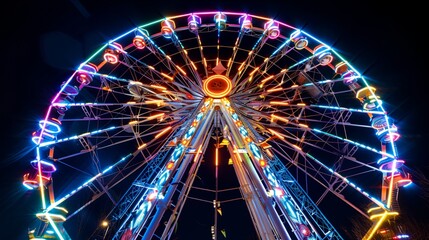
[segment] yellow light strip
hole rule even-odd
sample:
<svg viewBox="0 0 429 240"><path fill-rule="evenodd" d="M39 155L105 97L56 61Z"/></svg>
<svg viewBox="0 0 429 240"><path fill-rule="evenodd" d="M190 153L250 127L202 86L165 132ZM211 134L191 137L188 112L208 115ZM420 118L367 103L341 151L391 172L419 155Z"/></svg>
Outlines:
<svg viewBox="0 0 429 240"><path fill-rule="evenodd" d="M394 176L395 172L393 171L392 170L391 177L389 183L388 193L386 205L389 209L391 207L392 201L393 188L394 180ZM396 160L394 160L392 165L392 169L396 169Z"/></svg>
<svg viewBox="0 0 429 240"><path fill-rule="evenodd" d="M302 148L296 145L292 144L293 147L301 151L302 151Z"/></svg>
<svg viewBox="0 0 429 240"><path fill-rule="evenodd" d="M372 227L370 231L364 236L363 240L372 239L372 238L376 232L380 227L383 222L384 224L385 218L386 220L387 215L383 215L381 219L378 221L376 225Z"/></svg>
<svg viewBox="0 0 429 240"><path fill-rule="evenodd" d="M194 158L194 162L196 162L201 152L202 145L200 145Z"/></svg>
<svg viewBox="0 0 429 240"><path fill-rule="evenodd" d="M270 105L278 105L285 106L289 106L289 103L287 102L274 101L270 101Z"/></svg>
<svg viewBox="0 0 429 240"><path fill-rule="evenodd" d="M138 121L136 120L132 121L131 121L127 124L130 125L134 125L138 123Z"/></svg>
<svg viewBox="0 0 429 240"><path fill-rule="evenodd" d="M388 211L378 214L375 214L370 216L370 220L374 220L373 219L385 216L390 216L388 215L396 216L400 214L397 212L386 212Z"/></svg>
<svg viewBox="0 0 429 240"><path fill-rule="evenodd" d="M67 209L63 207L57 207L59 206L55 207L54 208L62 211L66 213L68 213L68 210Z"/></svg>
<svg viewBox="0 0 429 240"><path fill-rule="evenodd" d="M231 57L228 61L227 66L228 67L230 67L232 60L232 59Z"/></svg>
<svg viewBox="0 0 429 240"><path fill-rule="evenodd" d="M368 210L367 213L369 213L373 211L381 209L381 207L377 206L378 207L373 207Z"/></svg>
<svg viewBox="0 0 429 240"><path fill-rule="evenodd" d="M138 150L140 150L147 146L147 144L145 143L141 145L138 147Z"/></svg>
<svg viewBox="0 0 429 240"><path fill-rule="evenodd" d="M147 104L157 104L155 105L160 106L164 103L163 100L149 100L144 102Z"/></svg>
<svg viewBox="0 0 429 240"><path fill-rule="evenodd" d="M368 96L372 94L376 91L376 88L372 87L373 86L369 86L364 88L363 88L357 91L356 94L356 98L362 98L366 96Z"/></svg>

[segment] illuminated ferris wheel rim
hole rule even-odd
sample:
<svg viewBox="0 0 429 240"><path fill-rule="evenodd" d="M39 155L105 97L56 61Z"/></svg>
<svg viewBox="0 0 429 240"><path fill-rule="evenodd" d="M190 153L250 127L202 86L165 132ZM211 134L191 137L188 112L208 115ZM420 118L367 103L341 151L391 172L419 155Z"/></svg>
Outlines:
<svg viewBox="0 0 429 240"><path fill-rule="evenodd" d="M384 173L390 173L393 180L395 169L403 165L404 161L398 159L394 142L399 136L395 127L391 125L380 100L375 94L376 89L368 85L363 76L356 70L333 49L307 33L284 23L272 19L244 13L226 12L215 11L191 13L165 18L137 27L110 41L99 49L78 68L66 82L64 82L61 89L52 101L45 119L39 122L40 131L33 136L33 141L40 147L45 147L123 128L130 129L142 122L141 120L133 120L123 126L118 126L82 133L78 135L60 139L54 139L61 131L61 120L50 118L51 111L60 108L64 108L64 113L68 108L80 106L85 107L116 105L112 103L57 103L62 92L72 96L78 95L79 91L69 84L75 79L85 86L91 82L93 77L102 77L107 79L128 82L128 90L131 96L139 97L139 88L153 88L164 91L169 91L165 87L158 85L145 85L141 82L131 79L98 72L104 65L95 66L90 63L105 50L103 57L105 62L115 64L119 63L118 54L128 54L128 50L132 48L143 49L146 44L143 40L161 37L169 38L177 32L188 30L195 31L192 24L197 22L199 26L225 28L222 24L227 24L227 16L239 17L239 23L228 23L228 27L239 29L245 28L245 24L250 29L264 34L267 33L269 39L279 38L285 40L285 44L276 47L274 52L267 61L288 43L295 41L295 48L302 51L307 44L299 35L304 36L321 44L311 50L312 57L317 57L322 67L328 65L333 59L332 55L339 59L339 64L331 66L332 70L341 72L342 76L338 79L327 79L316 84L323 84L337 82L344 82L344 84L351 84L358 79L363 82L365 86L356 92L356 99L365 99L363 103L364 109L354 109L337 106L308 105L298 102L294 107L303 109L309 107L334 110L346 110L352 112L374 115L371 127L377 130L377 137L384 142L392 145L391 153L383 152L347 138L338 136L318 128L313 128L301 123L294 124L289 120L273 113L264 117L275 121L286 122L297 129L327 136L342 142L346 142L378 154L380 158L376 160L379 167L372 169ZM196 101L208 98L222 99L232 97L240 97L241 92L235 84L236 80L220 73L209 76L203 77L201 85L196 84L191 86L197 86L194 92ZM366 196L383 210L389 208L386 204L374 198L334 170L322 163L314 156L305 152L297 145L291 144L289 147L311 159ZM49 179L43 179L43 173L49 175L56 170L55 166L46 161L36 159L31 163L34 169L39 169L39 180L27 179L27 187L35 188L44 184ZM71 196L67 195L47 208L48 212L39 216L45 221L55 220L62 221L61 215L55 215L48 213ZM261 88L275 76L257 72L260 66L251 66L250 81L254 75L262 79ZM77 189L81 190L82 186L86 186L97 178L102 176L115 166L126 160L130 155L126 155L123 159L103 170L94 178L90 179ZM133 43L127 46L118 44L124 37L137 33ZM138 107L145 104L152 104L163 105L162 101L152 100L145 103L128 102L124 105ZM292 138L285 133L280 133L270 128L266 128L271 135L279 139ZM160 23L162 31L149 35L146 29ZM186 17L188 21L188 26L176 28L174 20L178 20ZM194 62L207 66L206 61L221 62L229 59L220 59L220 61L214 57L210 59L204 59ZM259 28L251 25L251 18L266 22L264 26ZM201 23L201 16L214 16L214 23ZM281 35L280 26L293 31L289 38ZM294 105L283 101L271 101L270 104L281 106L292 106ZM267 96L284 89L272 88L263 93ZM154 139L157 139L172 128L157 131ZM160 71L160 75L172 82L174 76ZM260 56L252 50L237 47L240 51L244 51L249 55L254 54ZM195 130L191 128L187 133L188 137L184 140L189 141ZM188 77L180 67L176 65L178 73ZM149 143L145 143L138 146L138 150L146 148ZM280 75L286 73L290 69L283 69L276 74ZM217 45L217 48L232 48L232 46ZM50 138L56 140L43 142L43 137ZM170 59L178 54L164 55ZM306 145L316 147L317 143L313 142ZM164 115L155 115L155 118L164 118ZM374 218L379 218L376 208ZM190 50L202 48L201 46L187 49ZM144 65L152 70L157 67ZM310 83L305 86L314 86L316 83ZM410 182L405 177L403 184ZM257 155L258 151L254 150L253 155ZM208 48L216 48L215 44ZM298 88L294 85L290 89ZM291 68L300 64L296 63ZM151 121L151 116L146 119ZM294 141L299 142L297 137ZM239 69L243 67L244 61ZM257 101L252 103L258 105ZM182 47L186 54L186 49Z"/></svg>
<svg viewBox="0 0 429 240"><path fill-rule="evenodd" d="M111 44L125 36L135 32L142 31L146 34L148 32L144 29L160 23L167 20L172 20L185 17L200 16L222 14L236 16L244 16L266 21L278 24L278 26L282 26L296 31L291 34L290 38L295 37L302 34L322 44L327 48L322 51L328 51L334 54L342 60L341 66L335 66L340 67L347 66L352 70L354 74L353 78L359 78L367 84L364 76L356 69L333 48L329 47L320 40L305 31L282 22L274 19L246 13L242 13L222 11L209 11L205 12L197 12L173 16L159 19L146 24L141 25L109 41L104 45L99 48L96 52L85 61L81 63L76 72L71 76L67 82L71 80L78 71L89 62L90 62L93 57L98 54ZM183 26L175 29L176 31L187 30L189 29L189 26ZM204 23L205 26L213 26L217 23ZM158 36L162 35L162 31L157 33L150 35L152 36ZM257 29L262 32L265 30L262 27L258 28L252 26L252 28ZM241 28L240 23L229 25ZM287 38L281 35L278 36L287 39ZM383 112L385 110L380 106Z"/></svg>

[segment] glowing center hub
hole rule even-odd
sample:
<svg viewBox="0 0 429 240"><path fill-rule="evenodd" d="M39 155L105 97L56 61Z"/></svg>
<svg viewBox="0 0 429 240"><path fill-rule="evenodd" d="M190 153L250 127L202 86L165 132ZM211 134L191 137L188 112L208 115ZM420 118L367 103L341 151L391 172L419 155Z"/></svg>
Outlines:
<svg viewBox="0 0 429 240"><path fill-rule="evenodd" d="M209 96L213 98L221 98L229 94L232 88L232 84L230 79L225 76L221 75L213 75L206 79L203 84L203 89L205 93Z"/></svg>

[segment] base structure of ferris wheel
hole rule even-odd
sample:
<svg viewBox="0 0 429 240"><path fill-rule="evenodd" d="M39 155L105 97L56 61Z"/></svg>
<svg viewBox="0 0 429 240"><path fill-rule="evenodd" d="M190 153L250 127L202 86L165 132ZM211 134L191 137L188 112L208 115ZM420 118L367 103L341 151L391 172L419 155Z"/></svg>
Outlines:
<svg viewBox="0 0 429 240"><path fill-rule="evenodd" d="M249 14L228 12L200 12L171 17L138 27L107 43L76 70L61 86L33 137L36 148L36 158L31 161L32 170L24 175L24 187L41 192L42 211L36 214L36 223L29 228L29 239L71 239L68 222L101 200L108 209L98 220L89 239L173 239L186 206L193 200L211 204L213 223L209 231L211 239L226 239L225 231L219 227L223 207L233 201L243 201L258 239L344 239L342 235L330 220L343 213L341 209L324 212L321 206L329 194L368 219L369 226L362 239L380 237L384 239L409 238L392 224L399 214L398 189L412 182L404 167L404 160L399 159L395 143L399 137L398 130L384 109L376 90L346 61L331 48L305 32L275 20ZM214 189L208 189L198 185L201 168L211 164L214 174ZM226 166L235 177L237 185L224 190L219 184L226 177L219 172ZM196 191L212 193L210 200L199 196ZM54 185L53 176L70 179ZM365 204L365 209L353 202L355 198ZM61 169L67 169L67 176L60 176ZM378 190L370 189L373 183L378 183Z"/></svg>

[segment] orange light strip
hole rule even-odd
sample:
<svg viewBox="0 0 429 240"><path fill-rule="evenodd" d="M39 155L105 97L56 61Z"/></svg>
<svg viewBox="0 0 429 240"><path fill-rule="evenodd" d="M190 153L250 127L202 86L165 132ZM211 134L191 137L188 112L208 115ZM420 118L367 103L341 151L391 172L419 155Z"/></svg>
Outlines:
<svg viewBox="0 0 429 240"><path fill-rule="evenodd" d="M138 123L138 121L136 120L132 121L131 121L127 124L130 125L134 125ZM88 131L87 135L91 134L89 132Z"/></svg>
<svg viewBox="0 0 429 240"><path fill-rule="evenodd" d="M261 79L261 83L264 83L269 80L275 77L273 76L275 75L272 75L268 77L262 80Z"/></svg>
<svg viewBox="0 0 429 240"><path fill-rule="evenodd" d="M218 152L219 148L217 147L216 146L215 157L215 166L218 166Z"/></svg>
<svg viewBox="0 0 429 240"><path fill-rule="evenodd" d="M273 130L268 128L269 131L274 135L278 137L282 140L284 140L284 137L279 133Z"/></svg>
<svg viewBox="0 0 429 240"><path fill-rule="evenodd" d="M273 92L282 91L283 89L281 86L280 88L276 88L268 89L267 92Z"/></svg>
<svg viewBox="0 0 429 240"><path fill-rule="evenodd" d="M256 67L249 75L251 76L260 69L258 68L260 67Z"/></svg>
<svg viewBox="0 0 429 240"><path fill-rule="evenodd" d="M157 114L147 117L147 120L150 120L155 119L159 117L163 117L165 114L163 113L159 113L161 114Z"/></svg>
<svg viewBox="0 0 429 240"><path fill-rule="evenodd" d="M375 214L371 216L370 215L370 220L374 220L373 219L385 216L393 215L396 216L400 214L397 212L386 212L388 211L378 214Z"/></svg>
<svg viewBox="0 0 429 240"><path fill-rule="evenodd" d="M154 137L156 140L158 138L167 132L173 127L170 126L168 127L167 128L163 130Z"/></svg>
<svg viewBox="0 0 429 240"><path fill-rule="evenodd" d="M183 69L176 65L176 66L180 72L184 75L186 75L186 73Z"/></svg>
<svg viewBox="0 0 429 240"><path fill-rule="evenodd" d="M162 86L154 85L150 85L150 87L162 90L166 90L166 88Z"/></svg>
<svg viewBox="0 0 429 240"><path fill-rule="evenodd" d="M272 122L276 119L280 120L286 123L290 122L289 121L289 120L283 117L278 116L273 114L271 114L271 122Z"/></svg>
<svg viewBox="0 0 429 240"><path fill-rule="evenodd" d="M191 61L192 62L190 62L192 66L196 71L197 69L197 68L195 64L193 64L195 63Z"/></svg>
<svg viewBox="0 0 429 240"><path fill-rule="evenodd" d="M145 143L141 145L138 147L138 150L140 150L147 146L147 144Z"/></svg>

